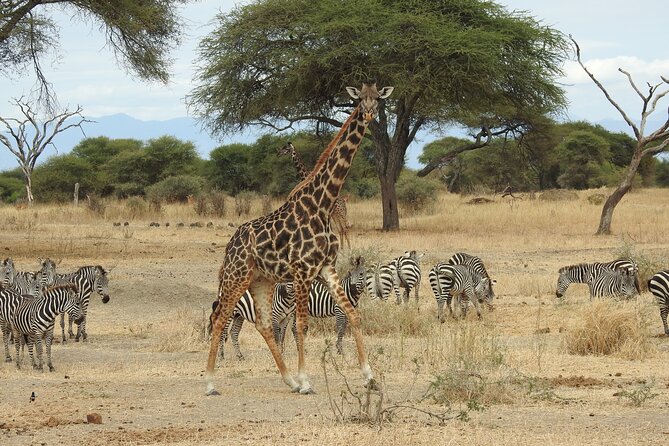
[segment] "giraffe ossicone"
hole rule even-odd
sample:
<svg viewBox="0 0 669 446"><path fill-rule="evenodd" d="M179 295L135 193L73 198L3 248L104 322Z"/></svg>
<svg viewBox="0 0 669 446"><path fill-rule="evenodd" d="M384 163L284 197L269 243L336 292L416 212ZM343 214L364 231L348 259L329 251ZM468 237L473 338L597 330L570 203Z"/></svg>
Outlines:
<svg viewBox="0 0 669 446"><path fill-rule="evenodd" d="M215 311L211 342L205 376L207 394L217 393L212 381L221 332L242 294L247 290L254 296L256 307L256 327L265 340L285 383L294 391L301 393L313 393L306 371L304 340L307 327L308 293L312 281L318 276L324 280L337 303L346 314L356 343L359 365L366 385L374 385L373 374L369 366L360 327L360 315L348 300L340 283L335 268L339 242L330 229L330 215L369 123L378 114L379 100L388 98L394 87L385 87L378 91L376 84L363 84L361 89L347 87L348 93L359 102L338 133L322 153L312 171L293 189L284 203L274 212L240 225L227 244L224 260L219 273L218 305ZM296 305L298 364L297 381L289 373L274 337L271 325L271 290L276 282L283 283L292 282Z"/></svg>

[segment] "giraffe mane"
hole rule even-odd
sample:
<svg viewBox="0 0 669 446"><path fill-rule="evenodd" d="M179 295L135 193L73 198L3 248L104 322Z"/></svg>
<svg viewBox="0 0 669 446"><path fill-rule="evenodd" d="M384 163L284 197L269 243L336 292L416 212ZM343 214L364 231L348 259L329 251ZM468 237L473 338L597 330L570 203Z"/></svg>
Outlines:
<svg viewBox="0 0 669 446"><path fill-rule="evenodd" d="M325 163L350 125L350 123L353 119L359 113L360 105L357 105L353 112L343 124L338 133L329 144L327 148L323 152L317 161L314 167L311 171L308 176L295 186L288 196L289 199L297 192L305 187L314 178L316 174Z"/></svg>

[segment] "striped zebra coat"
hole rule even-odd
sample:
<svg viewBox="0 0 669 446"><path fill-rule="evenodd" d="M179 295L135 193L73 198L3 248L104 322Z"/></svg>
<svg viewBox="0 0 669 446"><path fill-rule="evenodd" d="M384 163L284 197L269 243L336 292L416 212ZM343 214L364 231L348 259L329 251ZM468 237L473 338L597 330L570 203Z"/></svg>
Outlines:
<svg viewBox="0 0 669 446"><path fill-rule="evenodd" d="M245 320L255 324L257 320L255 303L248 289L242 296L236 305L230 318L225 324L221 334L221 340L219 348L219 356L224 359L224 344L227 340L229 336L232 341L233 347L239 360L243 360L244 358L239 345L239 335ZM288 292L285 284L276 284L274 288L272 302L272 325L275 338L278 342L279 331L278 324L278 319L283 318L285 314L291 311L291 308L283 308L282 306L286 300L279 296ZM212 302L212 312L210 315L207 331L211 334L213 323L213 316L220 301L216 300ZM294 311L294 304L292 308Z"/></svg>
<svg viewBox="0 0 669 446"><path fill-rule="evenodd" d="M406 251L403 255L392 260L391 263L395 266L397 273L397 285L404 289L404 295L403 297L404 303L408 303L410 292L413 289L415 293L416 304L419 298L419 292L421 277L420 259L424 256L424 253L419 254L414 250L410 251ZM401 304L401 301L397 292L397 305Z"/></svg>
<svg viewBox="0 0 669 446"><path fill-rule="evenodd" d="M397 285L399 281L396 265L392 263L384 265L376 264L367 272L366 279L366 290L372 300L379 298L378 299L386 301L393 291L398 302L401 300Z"/></svg>
<svg viewBox="0 0 669 446"><path fill-rule="evenodd" d="M633 260L621 258L608 262L582 263L567 266L560 268L556 289L556 297L562 298L570 284L575 283L587 283L603 269L623 269L633 274L634 278L634 285L637 293L641 292L637 276L638 270L638 265Z"/></svg>
<svg viewBox="0 0 669 446"><path fill-rule="evenodd" d="M444 304L448 305L449 312L453 317L453 305L459 304L462 316L466 316L468 304L472 304L475 308L479 318L481 318L481 310L480 303L485 303L492 311L494 294L492 291L490 279L482 276L467 266L439 263L430 270L429 277L438 308L437 318L443 323L445 319L443 309ZM455 302L451 301L455 298Z"/></svg>
<svg viewBox="0 0 669 446"><path fill-rule="evenodd" d="M335 323L337 335L336 347L339 354L343 354L343 338L348 324L348 320L344 312L337 303L326 284L317 280L312 282L309 292L308 307L308 315L317 318L326 318L335 317ZM366 281L366 274L364 266L364 258L358 257L352 262L353 267L340 281L345 295L352 307L357 308L360 298L364 292ZM294 296L291 291L278 298L287 300L281 304L282 309L291 306L291 311L287 312L279 321L280 332L278 337L279 343L283 344L285 329L290 316L295 312ZM294 318L292 328L295 340L297 341L297 330Z"/></svg>
<svg viewBox="0 0 669 446"><path fill-rule="evenodd" d="M25 272L17 271L12 258L7 258L0 262L0 284L22 295L39 296L43 287L53 285L53 281L55 273L55 263L49 259L39 259L40 263L40 270L37 272Z"/></svg>
<svg viewBox="0 0 669 446"><path fill-rule="evenodd" d="M12 360L9 350L9 343L11 331L11 319L17 309L21 303L26 297L10 289L0 287L0 327L2 331L4 347L5 349L5 362L11 362Z"/></svg>
<svg viewBox="0 0 669 446"><path fill-rule="evenodd" d="M647 282L648 288L655 298L660 310L660 315L664 330L665 335L669 336L669 327L667 321L667 317L669 313L669 269L655 273Z"/></svg>
<svg viewBox="0 0 669 446"><path fill-rule="evenodd" d="M462 252L454 254L448 261L448 264L453 265L461 265L469 267L473 272L477 273L481 277L489 279L490 285L490 294L489 298L493 300L494 296L493 285L497 282L492 279L488 273L482 260L478 257Z"/></svg>
<svg viewBox="0 0 669 446"><path fill-rule="evenodd" d="M592 273L587 283L590 291L590 298L601 297L622 297L628 299L634 296L637 292L635 285L636 274L626 269L611 269L605 268L598 271L596 270Z"/></svg>
<svg viewBox="0 0 669 446"><path fill-rule="evenodd" d="M28 337L28 348L33 368L43 371L42 348L42 342L46 343L47 363L50 371L54 370L51 355L51 346L53 338L53 331L57 314L67 312L73 315L79 323L83 317L78 299L79 291L75 285L69 284L44 289L41 297L24 299L17 308L11 318L11 326L13 334L16 354L16 366L20 369L21 362L19 357L20 341L24 334ZM39 360L36 365L34 349Z"/></svg>
<svg viewBox="0 0 669 446"><path fill-rule="evenodd" d="M73 322L74 318L68 312L68 334L70 338L75 338L75 342L79 342L81 337L85 343L87 340L87 311L92 293L97 292L104 304L108 303L110 299L108 287L108 273L101 265L94 266L86 266L79 268L76 272L67 274L57 274L54 281L57 285L74 284L78 287L79 291L78 297L83 315L83 320L78 324L76 336L73 331ZM65 334L65 315L63 312L60 319L60 324L63 344L67 342L67 338Z"/></svg>

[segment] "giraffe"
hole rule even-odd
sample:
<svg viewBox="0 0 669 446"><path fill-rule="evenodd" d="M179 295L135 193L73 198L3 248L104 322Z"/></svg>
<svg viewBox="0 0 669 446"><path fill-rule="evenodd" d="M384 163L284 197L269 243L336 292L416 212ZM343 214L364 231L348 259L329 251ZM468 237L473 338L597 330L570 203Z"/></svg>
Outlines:
<svg viewBox="0 0 669 446"><path fill-rule="evenodd" d="M312 280L319 276L327 283L331 293L348 318L356 344L359 364L366 385L375 386L373 375L368 363L360 328L360 317L347 299L337 276L335 265L339 242L330 230L330 214L368 125L377 115L379 100L387 98L393 92L393 86L378 90L375 84L363 84L362 89L347 87L348 94L359 102L334 139L322 153L313 170L291 192L283 205L273 212L240 225L227 244L224 260L219 273L218 305L213 316L213 329L205 376L207 395L219 395L213 384L213 375L222 329L240 298L247 289L254 296L256 304L256 327L267 344L283 380L293 391L303 394L314 393L305 370L304 338L307 327L308 293ZM292 282L296 305L298 364L297 378L290 375L274 338L271 325L271 290L275 282Z"/></svg>
<svg viewBox="0 0 669 446"><path fill-rule="evenodd" d="M345 240L348 248L350 249L350 241L348 235L348 229L350 226L347 219L347 207L346 203L349 197L348 195L336 198L331 214L331 219L336 226L340 241ZM303 180L310 174L303 162L294 146L290 141L286 145L279 149L278 154L280 155L289 155L300 176L301 180Z"/></svg>

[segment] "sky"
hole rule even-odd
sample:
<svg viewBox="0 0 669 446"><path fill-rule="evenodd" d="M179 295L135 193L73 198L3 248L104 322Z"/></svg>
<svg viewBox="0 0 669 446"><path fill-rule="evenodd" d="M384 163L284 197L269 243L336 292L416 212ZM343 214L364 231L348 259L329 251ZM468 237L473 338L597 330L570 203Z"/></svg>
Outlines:
<svg viewBox="0 0 669 446"><path fill-rule="evenodd" d="M173 50L172 81L167 85L138 81L116 62L96 25L71 19L67 13L57 13L60 26L60 48L58 60L43 67L57 94L61 105L72 109L81 104L85 117L94 117L123 113L142 120L165 120L189 115L184 98L192 90L198 41L214 29L216 12L229 10L240 2L203 0L181 8L187 34L181 46ZM630 72L644 93L648 82L654 84L660 82L660 74L669 77L669 53L665 44L669 39L669 29L665 22L665 0L562 0L558 1L536 0L497 0L509 10L523 11L545 24L573 36L580 45L583 61L634 120L640 116L641 103L624 76L616 70L622 68ZM575 61L568 61L564 67L565 77L558 80L567 92L569 106L566 117L571 120L584 119L592 121L621 118ZM19 116L9 100L29 93L35 79L27 75L17 79L0 78L0 116ZM658 120L666 116L668 97L663 104L664 114L657 112Z"/></svg>

